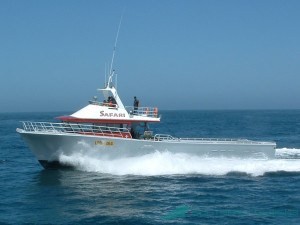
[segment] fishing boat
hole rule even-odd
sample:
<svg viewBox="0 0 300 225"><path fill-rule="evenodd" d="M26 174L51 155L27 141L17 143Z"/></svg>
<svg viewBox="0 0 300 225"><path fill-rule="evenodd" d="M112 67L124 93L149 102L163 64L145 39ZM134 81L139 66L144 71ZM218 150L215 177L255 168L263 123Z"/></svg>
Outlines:
<svg viewBox="0 0 300 225"><path fill-rule="evenodd" d="M270 158L275 158L275 152L276 144L272 142L254 141L243 139L191 138L180 138L174 137L169 134L156 134L149 128L149 124L154 123L159 123L161 119L158 108L152 107L124 106L113 83L113 78L114 72L112 72L104 89L97 89L103 94L103 100L99 101L95 98L89 101L88 105L74 113L70 115L57 117L59 123L43 122L22 121L22 128L17 128L17 133L18 131L42 166L46 168L61 165L60 158L61 155L70 155L78 153L90 155L100 155L111 158L141 156L156 151L168 151L174 153L185 153L193 155L213 157Z"/></svg>
<svg viewBox="0 0 300 225"><path fill-rule="evenodd" d="M45 122L21 121L22 127L15 130L20 134L43 167L65 166L59 158L63 155L71 155L79 153L84 155L95 156L101 156L111 158L140 156L151 153L155 151L168 151L174 153L185 153L193 155L213 157L234 157L275 158L275 153L276 143L272 142L258 141L253 141L245 139L192 138L182 138L174 137L169 134L156 134L149 128L149 124L154 123L159 123L161 119L158 108L154 107L124 106L118 93L113 80L116 71L112 70L116 46L120 28L121 20L120 22L116 39L107 82L105 82L104 88L98 89L102 94L102 100L100 101L96 98L89 101L88 105L81 109L70 115L57 117L58 123Z"/></svg>

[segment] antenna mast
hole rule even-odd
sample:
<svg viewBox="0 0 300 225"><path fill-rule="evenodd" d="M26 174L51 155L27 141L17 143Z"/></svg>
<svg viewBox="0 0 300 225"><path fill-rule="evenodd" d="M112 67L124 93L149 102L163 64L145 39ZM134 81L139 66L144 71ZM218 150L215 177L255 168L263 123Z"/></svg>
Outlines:
<svg viewBox="0 0 300 225"><path fill-rule="evenodd" d="M106 62L105 64L105 81L104 86L106 86L107 76L107 69L106 71L107 67Z"/></svg>
<svg viewBox="0 0 300 225"><path fill-rule="evenodd" d="M120 29L123 17L123 13L122 16L121 16L118 28L116 37L114 46L112 58L109 72L109 75L111 76L113 75L112 71L113 73L112 69L115 55L117 43Z"/></svg>

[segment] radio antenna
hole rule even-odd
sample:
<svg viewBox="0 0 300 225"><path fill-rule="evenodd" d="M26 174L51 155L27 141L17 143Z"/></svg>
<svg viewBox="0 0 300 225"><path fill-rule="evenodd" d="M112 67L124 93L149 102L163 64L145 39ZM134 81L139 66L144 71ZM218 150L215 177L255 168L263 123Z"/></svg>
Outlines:
<svg viewBox="0 0 300 225"><path fill-rule="evenodd" d="M105 81L104 85L106 86L107 76L107 66L105 62Z"/></svg>
<svg viewBox="0 0 300 225"><path fill-rule="evenodd" d="M111 73L114 71L112 71L114 59L116 50L117 43L120 29L123 17L123 13L122 16L121 16L118 28L116 37L114 46L112 58L110 67L109 74L110 76L114 75Z"/></svg>

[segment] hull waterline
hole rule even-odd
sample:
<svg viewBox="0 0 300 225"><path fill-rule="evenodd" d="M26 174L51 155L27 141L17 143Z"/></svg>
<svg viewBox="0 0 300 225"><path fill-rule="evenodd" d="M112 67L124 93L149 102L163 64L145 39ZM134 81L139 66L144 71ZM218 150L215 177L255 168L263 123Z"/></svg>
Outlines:
<svg viewBox="0 0 300 225"><path fill-rule="evenodd" d="M62 155L69 156L79 154L94 157L103 157L111 159L115 159L125 157L134 157L149 154L159 150L160 152L167 151L173 153L184 153L198 156L217 157L257 158L264 158L271 159L275 157L275 152L276 144L271 142L257 142L245 140L231 140L227 141L207 140L187 140L183 139L165 140L160 141L110 137L102 137L77 134L65 134L44 132L27 132L21 129L17 129L35 156L44 168L53 168L63 166L67 167L71 165L62 164L60 158Z"/></svg>

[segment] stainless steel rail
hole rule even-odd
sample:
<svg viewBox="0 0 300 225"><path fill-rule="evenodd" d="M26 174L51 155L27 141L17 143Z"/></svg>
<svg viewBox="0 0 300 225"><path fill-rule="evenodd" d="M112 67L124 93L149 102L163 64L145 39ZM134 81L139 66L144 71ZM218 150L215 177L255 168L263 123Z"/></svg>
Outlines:
<svg viewBox="0 0 300 225"><path fill-rule="evenodd" d="M20 121L23 125L23 130L30 132L54 133L68 133L81 134L99 136L108 136L117 137L128 138L132 138L131 134L127 128L109 127L105 126L101 126L85 124L67 123L60 123L42 122Z"/></svg>
<svg viewBox="0 0 300 225"><path fill-rule="evenodd" d="M157 134L154 136L154 140L159 141L181 142L198 142L210 144L233 144L231 143L240 144L255 144L260 145L271 144L275 144L271 142L266 142L254 141L246 139L239 139L219 138L176 138L170 135L166 134Z"/></svg>
<svg viewBox="0 0 300 225"><path fill-rule="evenodd" d="M148 117L156 118L160 117L158 115L158 108L156 107L139 107L135 109L134 107L130 106L126 106L125 108L129 114L134 115Z"/></svg>
<svg viewBox="0 0 300 225"><path fill-rule="evenodd" d="M132 138L131 134L127 128L112 127L104 126L91 125L87 124L67 123L61 123L41 122L21 121L23 125L23 130L27 132L46 133L61 133L59 134L67 133L87 135L100 136L104 136L124 138ZM270 145L276 145L272 142L265 142L253 141L245 139L237 139L215 138L177 138L172 136L168 134L157 134L152 137L154 138L149 138L149 140L157 141L172 142L198 143L207 144L231 144Z"/></svg>

